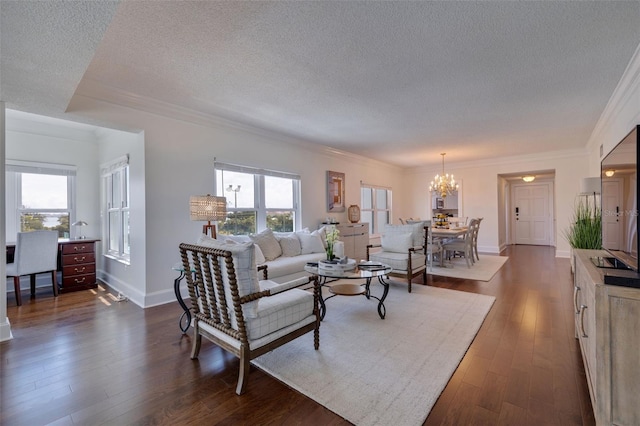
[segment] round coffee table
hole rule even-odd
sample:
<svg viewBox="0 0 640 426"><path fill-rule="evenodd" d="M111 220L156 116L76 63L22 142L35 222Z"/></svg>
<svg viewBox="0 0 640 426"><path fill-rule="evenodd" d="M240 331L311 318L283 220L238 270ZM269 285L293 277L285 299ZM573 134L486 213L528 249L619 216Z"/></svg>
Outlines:
<svg viewBox="0 0 640 426"><path fill-rule="evenodd" d="M305 271L317 276L320 287L320 318L323 319L326 313L326 306L325 302L329 299L336 296L356 296L363 295L368 299L372 298L378 300L378 313L381 319L385 319L386 311L384 303L389 290L389 284L384 278L390 273L392 269L389 265L368 262L357 266L354 270L346 271L326 270L318 267L317 263L310 263L305 266ZM370 290L370 286L372 278L377 278L378 282L383 286L383 295L379 298L371 294ZM362 283L340 283L331 286L327 285L328 281L339 279L355 280L359 279L365 281ZM331 295L325 298L322 297L322 287L327 287Z"/></svg>

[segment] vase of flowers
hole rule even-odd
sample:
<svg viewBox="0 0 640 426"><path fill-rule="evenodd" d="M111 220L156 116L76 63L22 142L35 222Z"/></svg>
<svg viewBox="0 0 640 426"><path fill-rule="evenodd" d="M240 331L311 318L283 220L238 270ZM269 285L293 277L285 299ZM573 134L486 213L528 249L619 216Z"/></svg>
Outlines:
<svg viewBox="0 0 640 426"><path fill-rule="evenodd" d="M338 242L339 230L335 226L326 232L326 249L327 261L332 261L334 258L334 245L337 240Z"/></svg>

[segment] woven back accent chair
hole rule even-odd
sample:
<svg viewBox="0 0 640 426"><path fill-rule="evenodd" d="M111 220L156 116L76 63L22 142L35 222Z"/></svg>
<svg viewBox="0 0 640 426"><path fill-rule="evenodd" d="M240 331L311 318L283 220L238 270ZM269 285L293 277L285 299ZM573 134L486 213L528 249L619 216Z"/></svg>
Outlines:
<svg viewBox="0 0 640 426"><path fill-rule="evenodd" d="M191 360L198 357L203 336L217 345L238 357L240 362L236 392L239 396L246 390L251 360L311 331L314 331L314 349L319 349L319 285L315 276L303 278L281 284L266 280L258 281L254 243L243 243L231 244L214 240L205 246L182 243L179 247L184 270L193 272L186 275L193 316L193 338ZM303 286L309 287L310 282L313 286L313 293L299 288Z"/></svg>
<svg viewBox="0 0 640 426"><path fill-rule="evenodd" d="M20 288L20 276L30 275L30 283L31 297L35 298L36 275L42 273L50 273L51 275L54 297L58 297L57 268L58 246L58 231L33 231L29 232L18 232L14 258L14 262L6 265L6 277L13 277L16 301L18 306L22 305L22 300Z"/></svg>
<svg viewBox="0 0 640 426"><path fill-rule="evenodd" d="M391 266L392 272L388 275L406 278L408 286L408 293L412 288L412 280L419 275L423 275L423 284L427 284L426 269L427 253L434 254L431 250L438 250L438 246L430 245L428 241L429 221L414 221L414 223L402 225L385 225L384 231L381 237L381 244L373 245L367 245L367 260L379 262Z"/></svg>

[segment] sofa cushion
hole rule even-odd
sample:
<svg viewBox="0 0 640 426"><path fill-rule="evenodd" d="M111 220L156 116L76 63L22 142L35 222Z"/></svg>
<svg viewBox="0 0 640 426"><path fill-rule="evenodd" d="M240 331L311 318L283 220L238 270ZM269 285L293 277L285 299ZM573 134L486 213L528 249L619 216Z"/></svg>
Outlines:
<svg viewBox="0 0 640 426"><path fill-rule="evenodd" d="M314 297L313 293L298 289L293 289L267 297L260 298L256 317L246 320L248 339L255 340L288 326L299 322L308 317L313 315L314 303Z"/></svg>
<svg viewBox="0 0 640 426"><path fill-rule="evenodd" d="M296 256L301 254L301 245L300 240L295 233L280 233L276 234L276 238L281 246L282 252L282 257L289 257Z"/></svg>
<svg viewBox="0 0 640 426"><path fill-rule="evenodd" d="M325 249L319 231L314 231L310 233L301 231L296 233L300 241L301 247L301 254L320 253L324 253Z"/></svg>
<svg viewBox="0 0 640 426"><path fill-rule="evenodd" d="M259 233L250 235L252 241L259 246L266 260L269 261L277 258L282 255L282 249L271 229L267 228Z"/></svg>
<svg viewBox="0 0 640 426"><path fill-rule="evenodd" d="M307 254L291 257L286 257L282 256L272 261L267 262L268 270L267 270L269 278L275 278L293 274L303 271L307 262L317 262L325 258L327 256L323 253L315 253Z"/></svg>
<svg viewBox="0 0 640 426"><path fill-rule="evenodd" d="M407 253L381 252L376 253L371 253L369 257L370 260L382 263L390 266L394 271L405 272L408 270L408 257ZM426 255L419 253L412 253L412 269L415 271L424 268L426 263Z"/></svg>
<svg viewBox="0 0 640 426"><path fill-rule="evenodd" d="M383 234L381 237L381 242L382 250L386 252L404 253L408 253L409 248L413 247L413 239L412 234L407 232L408 233L402 233L396 234L392 233L388 234Z"/></svg>

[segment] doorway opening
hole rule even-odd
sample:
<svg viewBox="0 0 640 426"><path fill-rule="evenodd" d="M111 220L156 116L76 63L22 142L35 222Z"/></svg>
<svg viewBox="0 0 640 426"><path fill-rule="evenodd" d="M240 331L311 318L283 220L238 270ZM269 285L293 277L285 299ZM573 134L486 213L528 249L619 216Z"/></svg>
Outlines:
<svg viewBox="0 0 640 426"><path fill-rule="evenodd" d="M498 175L499 191L499 235L501 250L508 245L521 244L552 246L556 246L555 217L555 170L541 170Z"/></svg>

